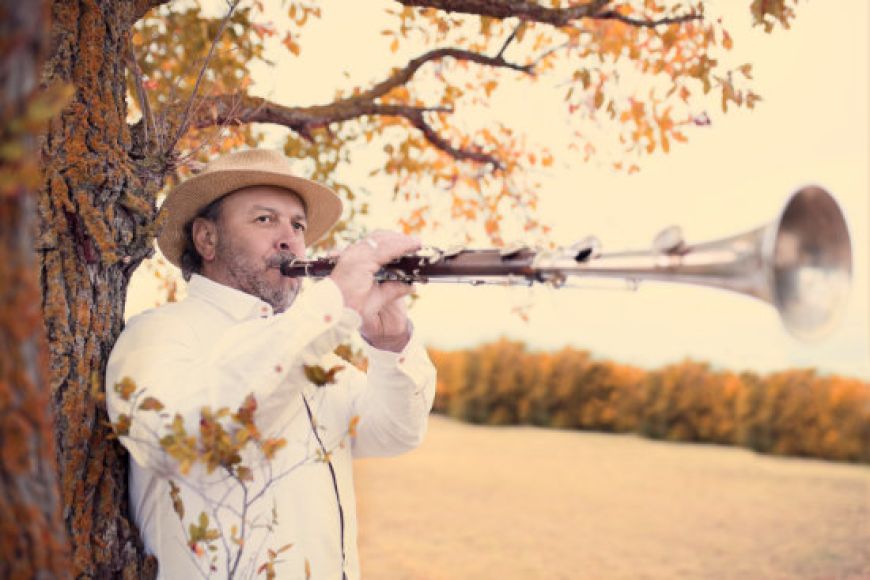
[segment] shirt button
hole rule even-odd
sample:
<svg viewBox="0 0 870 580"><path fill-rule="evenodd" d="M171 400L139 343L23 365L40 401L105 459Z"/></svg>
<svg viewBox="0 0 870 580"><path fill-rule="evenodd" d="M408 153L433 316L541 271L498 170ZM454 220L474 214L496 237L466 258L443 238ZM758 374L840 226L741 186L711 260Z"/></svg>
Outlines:
<svg viewBox="0 0 870 580"><path fill-rule="evenodd" d="M280 364L275 366L275 372L277 373L281 373L283 370L282 366Z"/></svg>
<svg viewBox="0 0 870 580"><path fill-rule="evenodd" d="M399 364L400 363L404 363L405 361L405 357L403 356L398 359Z"/></svg>
<svg viewBox="0 0 870 580"><path fill-rule="evenodd" d="M324 320L326 323L330 323L332 320L332 319L331 315L328 314L324 316Z"/></svg>

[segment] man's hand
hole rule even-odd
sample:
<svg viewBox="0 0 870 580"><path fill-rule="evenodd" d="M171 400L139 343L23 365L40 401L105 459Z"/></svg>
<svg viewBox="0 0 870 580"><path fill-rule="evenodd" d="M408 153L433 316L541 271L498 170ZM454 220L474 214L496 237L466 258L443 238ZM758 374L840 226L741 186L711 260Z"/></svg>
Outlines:
<svg viewBox="0 0 870 580"><path fill-rule="evenodd" d="M393 232L378 230L369 235L366 239L350 246L342 252L330 276L342 293L345 305L359 313L362 319L361 335L375 348L396 352L401 351L410 339L410 328L403 298L413 292L413 286L400 282L389 282L377 283L373 275L385 264L404 255L419 250L421 245L417 238Z"/></svg>

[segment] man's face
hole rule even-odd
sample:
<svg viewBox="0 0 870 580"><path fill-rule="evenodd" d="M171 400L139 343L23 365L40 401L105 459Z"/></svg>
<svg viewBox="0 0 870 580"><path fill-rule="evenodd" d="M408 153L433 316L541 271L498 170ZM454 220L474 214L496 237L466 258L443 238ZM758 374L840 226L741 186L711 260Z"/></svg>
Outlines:
<svg viewBox="0 0 870 580"><path fill-rule="evenodd" d="M272 306L276 312L282 312L290 306L298 293L300 280L283 276L278 269L281 261L306 253L304 236L307 225L304 206L297 196L283 189L270 186L256 186L234 192L223 200L219 218L214 228L216 240L213 246L213 259L204 258L203 274L216 281L258 297Z"/></svg>

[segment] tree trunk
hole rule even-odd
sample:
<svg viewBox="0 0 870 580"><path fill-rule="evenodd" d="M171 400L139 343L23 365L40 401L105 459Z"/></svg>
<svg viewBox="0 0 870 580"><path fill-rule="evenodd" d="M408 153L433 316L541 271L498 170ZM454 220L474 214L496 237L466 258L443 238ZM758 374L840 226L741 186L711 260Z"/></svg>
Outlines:
<svg viewBox="0 0 870 580"><path fill-rule="evenodd" d="M52 50L42 78L46 85L57 82L70 83L76 90L71 102L49 125L43 148L44 181L39 200L40 231L36 246L40 254L43 309L50 348L51 385L61 478L61 495L67 529L71 542L74 575L81 577L146 578L155 576L156 560L145 555L137 531L128 516L127 454L112 438L104 403L104 372L108 355L122 327L127 284L135 267L150 253L155 213L155 195L162 184L162 175L146 180L143 160L134 160L127 120L125 61L135 9L133 1L101 0L55 0L52 9Z"/></svg>
<svg viewBox="0 0 870 580"><path fill-rule="evenodd" d="M69 575L69 552L60 514L57 471L46 377L46 344L40 312L35 259L32 243L36 220L34 191L39 183L32 110L48 27L47 6L15 0L0 0L0 37L3 41L0 59L0 145L4 152L0 157L0 578L63 578Z"/></svg>

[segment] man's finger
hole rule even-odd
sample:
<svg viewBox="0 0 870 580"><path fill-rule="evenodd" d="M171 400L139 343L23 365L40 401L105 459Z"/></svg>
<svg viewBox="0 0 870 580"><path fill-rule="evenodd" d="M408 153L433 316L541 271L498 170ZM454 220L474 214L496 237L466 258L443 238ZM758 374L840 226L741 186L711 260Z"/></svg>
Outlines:
<svg viewBox="0 0 870 580"><path fill-rule="evenodd" d="M422 245L420 239L414 236L409 236L393 232L380 230L371 233L367 240L367 244L373 247L379 263L383 264L398 258L404 255L418 251Z"/></svg>

